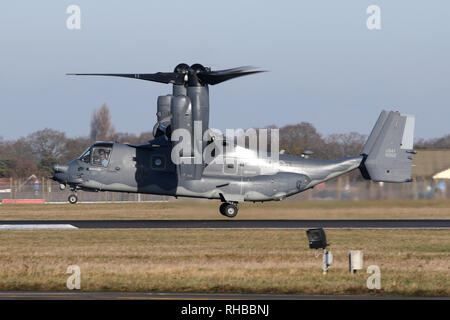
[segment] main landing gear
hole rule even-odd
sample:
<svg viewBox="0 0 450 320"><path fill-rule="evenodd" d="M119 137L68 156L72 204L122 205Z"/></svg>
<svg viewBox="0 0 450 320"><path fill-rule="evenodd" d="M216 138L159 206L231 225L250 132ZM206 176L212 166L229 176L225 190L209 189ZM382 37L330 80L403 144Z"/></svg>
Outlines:
<svg viewBox="0 0 450 320"><path fill-rule="evenodd" d="M238 210L237 203L231 203L225 202L221 204L219 210L221 214L229 218L232 218L236 216L238 212Z"/></svg>

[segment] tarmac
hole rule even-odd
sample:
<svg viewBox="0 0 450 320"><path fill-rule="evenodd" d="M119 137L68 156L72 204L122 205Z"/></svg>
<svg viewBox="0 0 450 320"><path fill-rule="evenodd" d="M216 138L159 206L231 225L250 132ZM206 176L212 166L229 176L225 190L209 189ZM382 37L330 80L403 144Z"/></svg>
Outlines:
<svg viewBox="0 0 450 320"><path fill-rule="evenodd" d="M232 220L228 220L6 220L0 221L0 230L9 230L20 229L24 230L41 229L152 229L309 229L313 228L336 229L450 229L450 219L438 220L421 219L415 220Z"/></svg>

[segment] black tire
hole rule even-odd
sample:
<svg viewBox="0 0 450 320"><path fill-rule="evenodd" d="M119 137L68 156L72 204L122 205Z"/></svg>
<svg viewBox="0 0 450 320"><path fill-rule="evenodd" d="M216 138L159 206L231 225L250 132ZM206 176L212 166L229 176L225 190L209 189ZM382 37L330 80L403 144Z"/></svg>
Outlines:
<svg viewBox="0 0 450 320"><path fill-rule="evenodd" d="M233 204L227 203L225 207L224 205L224 215L229 218L233 218L237 215L238 211L238 207L237 206Z"/></svg>
<svg viewBox="0 0 450 320"><path fill-rule="evenodd" d="M73 194L71 195L69 195L68 200L69 203L72 204L76 204L78 200L77 196Z"/></svg>
<svg viewBox="0 0 450 320"><path fill-rule="evenodd" d="M219 212L223 215L225 216L225 207L229 204L227 203L222 203L219 208Z"/></svg>

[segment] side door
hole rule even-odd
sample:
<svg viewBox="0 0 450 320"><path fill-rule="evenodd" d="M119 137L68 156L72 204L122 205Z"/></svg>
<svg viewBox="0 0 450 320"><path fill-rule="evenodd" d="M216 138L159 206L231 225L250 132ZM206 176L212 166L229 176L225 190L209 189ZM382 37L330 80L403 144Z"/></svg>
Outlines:
<svg viewBox="0 0 450 320"><path fill-rule="evenodd" d="M241 159L233 157L225 157L224 160L223 168L223 172L225 176L229 176L234 178L238 181L240 182L239 187L238 193L241 197L244 193L243 182L244 177L243 176L245 162Z"/></svg>

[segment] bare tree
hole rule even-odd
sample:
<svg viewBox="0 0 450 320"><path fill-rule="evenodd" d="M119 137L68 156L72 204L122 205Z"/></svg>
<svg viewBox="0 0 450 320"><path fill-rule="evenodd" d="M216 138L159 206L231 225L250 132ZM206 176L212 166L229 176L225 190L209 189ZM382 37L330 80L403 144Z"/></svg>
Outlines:
<svg viewBox="0 0 450 320"><path fill-rule="evenodd" d="M37 173L37 169L36 165L32 160L26 159L13 159L9 161L8 162L8 166L6 170L5 171L5 175L3 176L19 178L26 177Z"/></svg>
<svg viewBox="0 0 450 320"><path fill-rule="evenodd" d="M0 135L0 160L5 159L7 158L8 146L6 141Z"/></svg>
<svg viewBox="0 0 450 320"><path fill-rule="evenodd" d="M415 143L415 147L419 149L449 149L450 147L450 134L448 134L441 137L426 140L424 139L418 139Z"/></svg>
<svg viewBox="0 0 450 320"><path fill-rule="evenodd" d="M8 141L5 144L4 150L1 156L3 160L4 159L16 159L20 158L25 159L34 160L33 152L30 144L27 138L22 137L16 140Z"/></svg>
<svg viewBox="0 0 450 320"><path fill-rule="evenodd" d="M88 148L91 143L90 138L88 137L76 137L74 138L68 138L66 142L65 149L63 154L61 157L60 162L63 163L67 162L74 159L78 157Z"/></svg>
<svg viewBox="0 0 450 320"><path fill-rule="evenodd" d="M153 133L150 131L146 132L142 132L138 137L136 134L123 132L116 132L111 138L113 141L128 144L134 144L141 143L149 141L153 139Z"/></svg>
<svg viewBox="0 0 450 320"><path fill-rule="evenodd" d="M334 158L341 158L347 156L359 155L364 144L366 140L366 136L355 132L349 132L351 133L339 134L332 134L328 136L325 140L327 145L326 152Z"/></svg>
<svg viewBox="0 0 450 320"><path fill-rule="evenodd" d="M287 154L300 155L303 151L308 150L313 151L315 157L325 157L325 143L321 135L317 131L315 127L311 123L303 122L298 124L293 125L289 125L282 127L279 131L280 145L280 149L285 149Z"/></svg>
<svg viewBox="0 0 450 320"><path fill-rule="evenodd" d="M26 139L31 149L33 156L36 161L40 161L45 158L52 158L57 160L61 157L65 149L66 141L67 140L64 132L61 132L47 128L46 129L40 130L28 135Z"/></svg>
<svg viewBox="0 0 450 320"><path fill-rule="evenodd" d="M112 138L115 142L126 143L134 144L139 142L139 141L138 137L134 134L130 133L116 132Z"/></svg>
<svg viewBox="0 0 450 320"><path fill-rule="evenodd" d="M108 106L104 103L100 109L94 111L91 120L91 126L90 137L92 141L104 140L103 141L111 139L114 135L115 130L111 120L110 112Z"/></svg>

